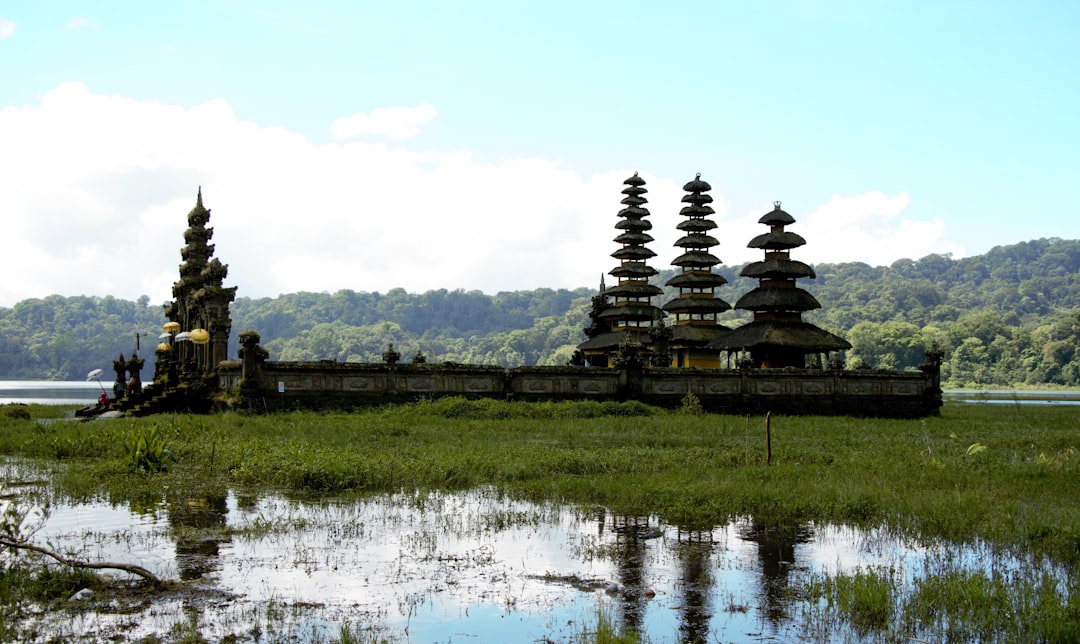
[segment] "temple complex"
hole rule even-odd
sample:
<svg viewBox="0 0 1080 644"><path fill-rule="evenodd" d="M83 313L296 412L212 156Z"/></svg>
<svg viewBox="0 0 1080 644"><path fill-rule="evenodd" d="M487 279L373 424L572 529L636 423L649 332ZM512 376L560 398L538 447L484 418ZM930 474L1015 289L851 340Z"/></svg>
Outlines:
<svg viewBox="0 0 1080 644"><path fill-rule="evenodd" d="M730 330L717 322L717 315L731 308L730 304L716 296L715 289L728 281L711 270L721 261L709 251L720 243L708 233L718 226L708 217L715 212L709 204L714 200L707 193L712 187L702 179L700 173L682 188L688 193L682 197L682 202L688 204L678 213L688 219L678 223L677 229L686 234L673 244L685 251L673 260L672 264L679 268L679 273L667 281L665 285L679 288L679 296L663 305L662 309L675 318L670 343L674 367L720 367L720 352L709 347L709 343L726 335Z"/></svg>
<svg viewBox="0 0 1080 644"><path fill-rule="evenodd" d="M666 284L679 292L660 308L652 300L664 291L649 281L659 272L652 268L645 180L636 174L625 181L613 256L620 263L608 273L618 281L608 289L602 275L599 292L592 300L589 326L571 364L551 367L472 365L428 362L421 354L405 365L391 343L377 363L274 361L261 345L260 333L250 329L237 334L241 346L236 360L226 356L231 326L230 306L237 288L223 286L228 267L215 258L209 210L203 206L201 190L189 215L178 280L173 287L174 301L167 303L152 384L140 386L141 358L116 360L118 398L105 406L111 411L140 415L165 412L201 412L233 408L264 412L290 409L347 408L449 396L527 401L564 400L634 400L672 408L691 400L709 412L871 415L917 417L940 413L940 351L927 350L927 361L918 371L846 370L842 359L807 360L851 347L845 340L801 320L802 313L821 306L813 296L795 285L797 279L815 277L811 266L791 259L789 251L806 243L800 236L784 229L795 220L777 206L759 221L770 228L748 245L765 251L765 260L748 264L741 275L757 279L759 286L740 298L735 308L753 312L754 320L731 331L719 323L718 316L732 307L715 293L726 281L712 270L721 261L715 256L710 187L699 175L685 185L678 229L685 234L674 243L681 252L671 263L679 270ZM721 365L720 356L740 355L736 368Z"/></svg>
<svg viewBox="0 0 1080 644"><path fill-rule="evenodd" d="M820 304L814 296L796 285L797 278L815 278L815 272L808 264L790 259L790 249L802 246L806 243L802 236L784 229L796 221L792 216L780 208L780 202L774 202L774 209L759 219L759 223L769 226L769 232L756 236L749 242L748 247L763 249L764 260L748 264L741 272L741 276L759 279L759 285L736 301L736 309L753 311L754 317L752 321L710 342L708 348L714 351L749 352L750 365L759 368L806 367L806 356L827 354L852 348L846 340L802 320L802 312L820 308Z"/></svg>

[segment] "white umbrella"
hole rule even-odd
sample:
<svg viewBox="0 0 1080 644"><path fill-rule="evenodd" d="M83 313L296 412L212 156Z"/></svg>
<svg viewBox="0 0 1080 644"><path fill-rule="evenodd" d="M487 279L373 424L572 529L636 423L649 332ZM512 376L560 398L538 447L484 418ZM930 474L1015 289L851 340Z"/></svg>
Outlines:
<svg viewBox="0 0 1080 644"><path fill-rule="evenodd" d="M105 390L99 378L103 371L102 369L98 368L90 371L87 375L86 380L88 381L92 380L96 380L101 388L103 393L105 393Z"/></svg>

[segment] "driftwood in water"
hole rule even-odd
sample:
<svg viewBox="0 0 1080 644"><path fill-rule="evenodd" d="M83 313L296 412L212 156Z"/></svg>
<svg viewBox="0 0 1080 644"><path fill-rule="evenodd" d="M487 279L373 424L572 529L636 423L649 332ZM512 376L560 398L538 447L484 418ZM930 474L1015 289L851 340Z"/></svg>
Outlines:
<svg viewBox="0 0 1080 644"><path fill-rule="evenodd" d="M162 580L148 570L138 565L116 562L86 562L70 559L56 552L43 547L28 543L12 540L8 537L0 536L0 546L9 547L15 549L32 551L50 557L63 564L78 568L89 569L114 569L137 575L157 586L162 584Z"/></svg>

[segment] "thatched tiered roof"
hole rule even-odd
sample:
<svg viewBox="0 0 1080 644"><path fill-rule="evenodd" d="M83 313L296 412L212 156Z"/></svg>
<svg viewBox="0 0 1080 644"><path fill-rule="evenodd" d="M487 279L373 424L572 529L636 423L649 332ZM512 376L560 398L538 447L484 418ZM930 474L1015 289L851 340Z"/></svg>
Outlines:
<svg viewBox="0 0 1080 644"><path fill-rule="evenodd" d="M623 182L626 187L621 191L624 196L620 203L625 207L617 213L620 218L615 227L620 233L612 240L621 246L610 255L621 262L608 273L619 281L616 285L605 289L596 297L600 300L591 315L593 323L589 328L590 339L576 347L588 356L591 363L608 363L611 356L619 347L628 343L646 345L652 340L649 334L655 320L663 315L662 311L651 302L651 298L662 293L662 289L648 282L658 271L646 262L657 254L645 245L655 239L646 232L652 229L652 223L646 219L650 214L647 208L645 180L637 173Z"/></svg>
<svg viewBox="0 0 1080 644"><path fill-rule="evenodd" d="M770 227L769 232L753 238L747 247L764 249L764 260L746 265L740 275L759 279L759 286L741 297L736 304L737 309L753 311L755 320L708 344L711 349L727 351L749 351L753 365L761 367L804 366L805 356L847 349L852 347L846 340L802 320L802 312L820 308L820 304L814 296L796 285L796 279L816 276L814 270L808 264L790 259L789 251L807 243L801 236L784 229L796 220L780 208L780 202L775 202L774 209L762 217L758 222Z"/></svg>
<svg viewBox="0 0 1080 644"><path fill-rule="evenodd" d="M711 270L721 261L710 251L721 242L708 233L718 226L708 217L715 212L709 204L714 200L708 193L712 187L698 175L682 188L688 193L681 198L686 205L679 212L685 219L677 224L677 229L686 233L673 244L684 251L671 262L680 271L665 284L679 289L679 296L664 304L663 309L676 318L672 331L671 346L677 366L716 366L717 353L697 351L728 332L728 328L717 323L717 315L731 308L730 304L715 295L715 289L728 281Z"/></svg>

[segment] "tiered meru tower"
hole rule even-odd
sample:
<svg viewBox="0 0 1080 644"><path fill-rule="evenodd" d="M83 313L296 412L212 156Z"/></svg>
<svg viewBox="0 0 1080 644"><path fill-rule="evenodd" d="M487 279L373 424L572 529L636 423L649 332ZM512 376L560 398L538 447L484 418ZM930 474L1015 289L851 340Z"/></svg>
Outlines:
<svg viewBox="0 0 1080 644"><path fill-rule="evenodd" d="M613 240L621 246L611 255L621 263L608 273L618 279L618 284L602 291L594 304L592 325L585 331L590 338L578 346L589 364L595 366L610 366L619 359L617 353L628 350L644 358L653 343L654 322L663 317L663 312L651 302L653 297L662 293L662 289L648 282L658 271L646 263L657 254L645 246L654 239L647 233L653 225L645 219L651 213L644 207L647 202L645 180L636 173L622 183L627 186L621 192L626 196L620 201L625 207L617 213L620 219L614 227L620 232Z"/></svg>
<svg viewBox="0 0 1080 644"><path fill-rule="evenodd" d="M713 341L708 345L710 349L731 352L749 352L750 367L760 368L805 367L807 355L819 355L852 348L846 340L802 320L802 312L820 308L820 304L814 296L796 285L797 278L815 278L815 271L808 264L790 259L790 249L802 246L807 242L799 235L784 229L796 220L780 208L780 202L774 202L774 209L759 219L759 223L769 226L769 231L752 239L747 247L764 249L764 261L750 263L742 270L741 276L759 279L759 286L741 297L735 308L754 312L754 320Z"/></svg>
<svg viewBox="0 0 1080 644"><path fill-rule="evenodd" d="M214 247L209 241L213 235L213 229L206 226L211 212L203 206L200 187L195 207L188 214L189 227L184 234L186 244L181 250L180 279L172 286L174 301L165 305L165 314L169 321L178 325L180 333L186 332L189 341L174 342L176 357L182 367L197 374L209 373L222 361L227 358L227 348L231 327L229 304L235 299L236 287L222 287L229 268L213 257Z"/></svg>
<svg viewBox="0 0 1080 644"><path fill-rule="evenodd" d="M679 289L679 297L664 304L662 309L675 317L670 344L673 359L672 366L717 368L721 366L718 351L708 349L706 345L728 333L729 329L717 322L717 315L731 308L730 304L716 296L715 289L728 281L711 270L721 261L709 251L720 243L717 239L707 234L718 226L708 217L715 212L709 204L714 200L707 193L712 187L698 176L683 186L687 194L682 197L682 202L687 204L679 213L687 218L676 226L684 235L673 244L684 252L671 263L680 271L665 284Z"/></svg>

